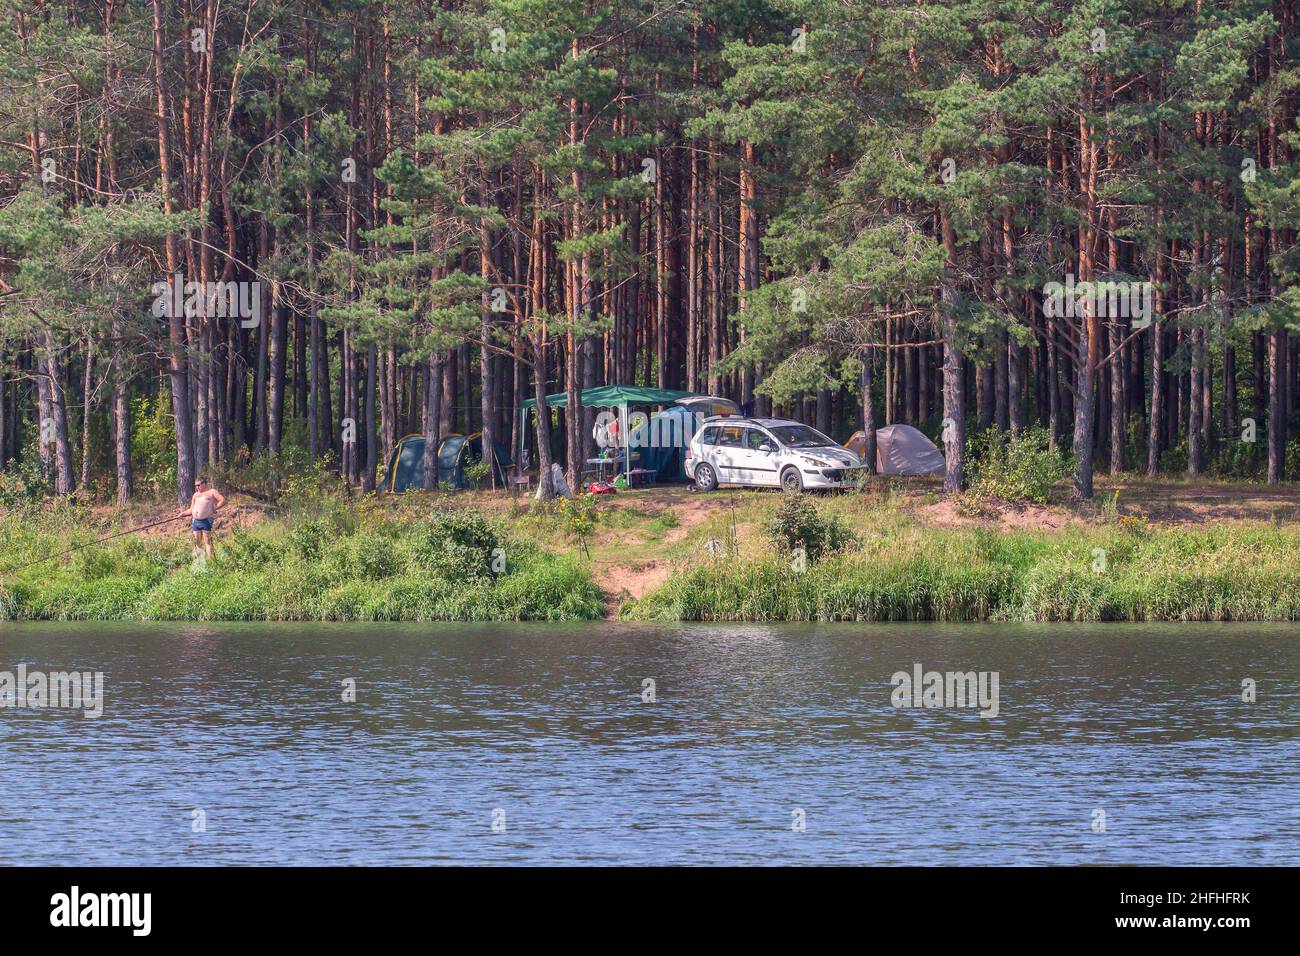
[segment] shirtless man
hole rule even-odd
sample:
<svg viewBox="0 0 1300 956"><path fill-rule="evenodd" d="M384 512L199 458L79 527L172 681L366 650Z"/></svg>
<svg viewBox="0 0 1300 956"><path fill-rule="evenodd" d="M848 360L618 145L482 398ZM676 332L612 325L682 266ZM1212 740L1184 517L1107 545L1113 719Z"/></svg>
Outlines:
<svg viewBox="0 0 1300 956"><path fill-rule="evenodd" d="M217 490L208 488L202 479L196 479L194 483L195 492L188 508L178 512L177 517L188 515L192 517L191 526L194 536L196 553L201 544L209 560L213 557L211 535L214 513L225 504L225 499Z"/></svg>

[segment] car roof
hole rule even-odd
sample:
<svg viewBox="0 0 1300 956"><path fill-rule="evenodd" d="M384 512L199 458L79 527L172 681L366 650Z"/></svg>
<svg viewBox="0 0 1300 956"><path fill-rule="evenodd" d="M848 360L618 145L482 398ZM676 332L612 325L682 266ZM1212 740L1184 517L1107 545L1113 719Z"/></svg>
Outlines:
<svg viewBox="0 0 1300 956"><path fill-rule="evenodd" d="M798 426L803 424L793 420L774 418L760 418L732 415L710 416L703 420L705 424L720 424L757 425L769 428L779 426Z"/></svg>

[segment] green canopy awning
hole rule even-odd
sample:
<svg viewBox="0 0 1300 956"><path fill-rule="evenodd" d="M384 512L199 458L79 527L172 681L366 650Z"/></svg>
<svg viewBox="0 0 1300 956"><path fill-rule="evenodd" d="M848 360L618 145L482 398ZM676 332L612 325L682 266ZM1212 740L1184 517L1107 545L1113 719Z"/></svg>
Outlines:
<svg viewBox="0 0 1300 956"><path fill-rule="evenodd" d="M583 407L616 407L626 405L647 405L668 404L679 399L693 396L695 393L686 391L635 386L608 385L582 390L581 399ZM567 393L559 392L546 396L547 407L567 407ZM536 399L528 399L521 404L523 408L533 408L536 403Z"/></svg>

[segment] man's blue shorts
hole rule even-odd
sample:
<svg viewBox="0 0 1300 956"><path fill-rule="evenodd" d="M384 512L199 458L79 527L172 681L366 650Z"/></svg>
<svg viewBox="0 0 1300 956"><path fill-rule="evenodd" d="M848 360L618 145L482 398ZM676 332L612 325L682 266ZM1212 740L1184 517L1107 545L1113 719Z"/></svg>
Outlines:
<svg viewBox="0 0 1300 956"><path fill-rule="evenodd" d="M213 525L213 516L200 519L193 519L191 523L192 531L197 532L210 532Z"/></svg>

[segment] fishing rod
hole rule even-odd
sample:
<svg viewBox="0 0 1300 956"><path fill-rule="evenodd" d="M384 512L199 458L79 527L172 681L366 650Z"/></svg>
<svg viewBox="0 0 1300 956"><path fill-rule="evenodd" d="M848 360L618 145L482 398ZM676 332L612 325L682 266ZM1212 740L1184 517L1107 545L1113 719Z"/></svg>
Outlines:
<svg viewBox="0 0 1300 956"><path fill-rule="evenodd" d="M144 525L107 535L94 541L59 552L10 570L4 571L3 574L16 574L22 571L50 560L67 555L118 537L166 524L190 516L188 515L177 515L172 517L163 519Z"/></svg>

